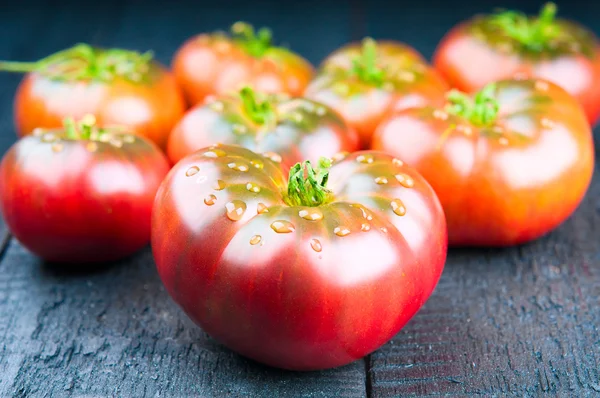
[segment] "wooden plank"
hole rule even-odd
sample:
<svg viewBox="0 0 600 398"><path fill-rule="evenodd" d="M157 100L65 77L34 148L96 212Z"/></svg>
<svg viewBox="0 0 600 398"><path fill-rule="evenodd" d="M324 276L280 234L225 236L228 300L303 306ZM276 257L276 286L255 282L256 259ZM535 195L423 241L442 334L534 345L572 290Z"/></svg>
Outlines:
<svg viewBox="0 0 600 398"><path fill-rule="evenodd" d="M422 310L392 342L371 356L369 366L373 397L403 396L470 395L499 396L537 396L545 393L554 396L597 396L600 392L600 306L600 169L597 165L594 180L585 200L575 214L563 225L549 235L533 243L504 250L451 250L443 276L434 294ZM596 140L596 153L600 148L600 140Z"/></svg>

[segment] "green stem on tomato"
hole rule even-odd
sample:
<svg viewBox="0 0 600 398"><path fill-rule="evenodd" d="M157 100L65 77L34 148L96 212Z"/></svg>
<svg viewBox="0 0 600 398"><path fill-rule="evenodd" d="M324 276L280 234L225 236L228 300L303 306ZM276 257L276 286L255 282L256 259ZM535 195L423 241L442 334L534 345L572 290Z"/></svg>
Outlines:
<svg viewBox="0 0 600 398"><path fill-rule="evenodd" d="M379 87L385 82L385 71L381 68L377 66L377 43L371 38L365 38L362 43L362 50L360 56L353 60L352 72L362 81L369 84Z"/></svg>
<svg viewBox="0 0 600 398"><path fill-rule="evenodd" d="M298 163L291 168L289 174L287 194L285 198L288 205L293 206L309 206L314 207L328 202L331 198L331 193L326 187L329 176L329 169L332 164L331 160L326 158L321 158L319 162L319 167L316 171L309 161Z"/></svg>
<svg viewBox="0 0 600 398"><path fill-rule="evenodd" d="M554 3L550 2L543 6L538 16L534 17L529 17L521 12L511 11L502 12L492 17L491 22L500 28L506 35L514 40L529 51L536 52L541 52L546 48L561 35L561 30L555 19L557 11L557 7Z"/></svg>
<svg viewBox="0 0 600 398"><path fill-rule="evenodd" d="M272 104L267 100L260 102L258 101L256 93L249 87L243 87L239 94L242 100L245 114L256 124L263 125L271 123L275 120L276 114Z"/></svg>
<svg viewBox="0 0 600 398"><path fill-rule="evenodd" d="M258 58L262 57L268 49L272 47L272 33L270 29L264 27L255 32L253 26L244 22L238 22L233 24L231 28L232 35L251 56Z"/></svg>
<svg viewBox="0 0 600 398"><path fill-rule="evenodd" d="M73 117L68 117L63 120L63 127L67 138L75 140L87 140L91 139L93 135L99 136L106 133L106 130L99 128L96 124L96 120L94 116L90 114L83 117L80 121L76 122Z"/></svg>
<svg viewBox="0 0 600 398"><path fill-rule="evenodd" d="M446 111L451 114L464 118L474 125L482 127L492 125L497 118L499 110L499 103L495 97L496 87L495 83L490 83L472 97L466 94L456 90L450 91L447 96L448 104L446 107Z"/></svg>
<svg viewBox="0 0 600 398"><path fill-rule="evenodd" d="M153 55L152 52L141 53L120 49L98 49L86 44L78 44L72 47L53 54L34 62L24 62L0 61L0 71L17 72L25 73L36 72L57 80L77 81L82 80L90 80L111 81L118 77L137 83L142 81L147 77Z"/></svg>

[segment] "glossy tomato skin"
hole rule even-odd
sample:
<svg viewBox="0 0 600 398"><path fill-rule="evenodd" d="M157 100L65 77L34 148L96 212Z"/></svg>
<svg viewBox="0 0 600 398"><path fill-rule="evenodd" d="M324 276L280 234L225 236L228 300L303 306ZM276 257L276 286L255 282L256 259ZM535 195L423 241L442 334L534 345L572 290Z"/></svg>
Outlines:
<svg viewBox="0 0 600 398"><path fill-rule="evenodd" d="M0 205L5 222L12 233L25 247L37 255L51 262L80 264L85 263L99 263L119 259L136 252L149 242L151 211L154 197L159 185L169 169L167 159L154 144L142 138L131 135L114 135L110 142L69 140L52 133L26 136L11 147L4 157L0 166Z"/></svg>
<svg viewBox="0 0 600 398"><path fill-rule="evenodd" d="M315 72L311 64L300 56L286 49L277 47L270 47L261 57L255 57L247 53L239 43L224 34L201 34L186 41L176 53L173 62L173 70L177 80L184 92L188 104L193 105L203 102L206 97L211 95L228 94L239 90L245 86L249 86L258 91L273 93L283 92L293 96L300 96Z"/></svg>
<svg viewBox="0 0 600 398"><path fill-rule="evenodd" d="M335 198L329 203L317 207L287 206L282 194L286 189L286 177L276 163L244 148L231 146L218 146L194 153L180 161L171 171L157 194L153 215L152 247L159 273L170 294L192 319L214 338L241 354L268 365L295 370L312 370L340 366L360 358L376 349L394 336L428 298L441 274L446 255L447 236L443 211L430 186L413 170L383 153L357 151L332 167L328 184Z"/></svg>
<svg viewBox="0 0 600 398"><path fill-rule="evenodd" d="M375 135L374 148L386 151L402 158L417 169L433 186L444 208L448 224L449 244L456 246L505 246L519 244L538 238L556 227L574 211L582 199L590 182L594 165L594 150L591 130L581 108L574 98L554 84L540 80L508 81L497 83L496 96L500 105L500 114L494 125L480 128L460 117L447 114L441 109L426 107L408 110L395 114L382 123Z"/></svg>
<svg viewBox="0 0 600 398"><path fill-rule="evenodd" d="M352 43L336 51L324 60L317 76L306 89L306 96L330 106L342 115L345 119L360 135L362 148L368 148L374 131L383 118L391 112L417 106L443 103L444 95L448 88L447 84L435 70L427 65L423 57L415 50L401 43L390 41L379 41L377 45L378 64L386 70L386 80L380 88L362 80L350 72L354 61L361 53L361 43Z"/></svg>
<svg viewBox="0 0 600 398"><path fill-rule="evenodd" d="M99 125L109 126L114 125L124 126L136 133L152 140L161 148L165 148L168 136L173 127L182 116L185 110L183 98L172 74L157 64L152 64L147 82L134 82L118 77L109 82L93 81L78 81L60 80L37 73L30 73L25 76L17 91L14 106L16 129L20 137L30 134L36 128L59 128L66 117L79 119L88 114L94 114Z"/></svg>
<svg viewBox="0 0 600 398"><path fill-rule="evenodd" d="M275 108L276 120L262 125L253 122L244 112L242 100L237 96L222 96L192 108L175 127L169 139L167 152L171 162L175 163L191 153L217 143L235 145L240 145L259 153L270 153L273 159L281 161L283 169L287 170L296 163L309 159L316 165L321 156L331 157L340 152L351 152L358 149L358 136L345 122L342 118L328 107L303 98L294 98L272 99Z"/></svg>
<svg viewBox="0 0 600 398"><path fill-rule="evenodd" d="M558 21L561 30L571 32L575 36L574 44L579 50L556 54L546 53L535 55L523 53L517 44L490 28L484 16L459 25L453 29L443 38L434 55L434 64L451 86L466 92L474 92L491 82L504 79L517 78L521 79L538 78L550 81L562 87L577 99L583 107L590 123L594 124L600 115L600 44L590 31L571 22L565 21ZM580 50L587 47L589 55Z"/></svg>

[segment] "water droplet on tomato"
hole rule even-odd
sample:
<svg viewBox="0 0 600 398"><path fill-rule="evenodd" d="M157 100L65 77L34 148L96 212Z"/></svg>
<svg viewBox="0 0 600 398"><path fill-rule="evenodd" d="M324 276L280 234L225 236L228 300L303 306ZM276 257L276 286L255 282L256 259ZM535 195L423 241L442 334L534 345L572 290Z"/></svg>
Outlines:
<svg viewBox="0 0 600 398"><path fill-rule="evenodd" d="M369 164L373 163L374 160L372 155L368 154L364 154L356 157L356 161L363 164Z"/></svg>
<svg viewBox="0 0 600 398"><path fill-rule="evenodd" d="M540 122L542 127L550 129L554 127L555 127L556 123L553 121L547 118L542 118Z"/></svg>
<svg viewBox="0 0 600 398"><path fill-rule="evenodd" d="M400 199L395 199L391 201L391 207L394 213L399 216L404 216L406 213L406 208L403 203Z"/></svg>
<svg viewBox="0 0 600 398"><path fill-rule="evenodd" d="M123 145L123 141L119 139L115 138L112 138L110 141L110 145L111 145L117 148L121 148Z"/></svg>
<svg viewBox="0 0 600 398"><path fill-rule="evenodd" d="M265 204L261 203L258 203L257 208L257 213L260 214L268 213L269 212L268 208Z"/></svg>
<svg viewBox="0 0 600 398"><path fill-rule="evenodd" d="M210 109L215 110L213 111L219 112L223 111L224 107L224 104L220 101L214 101L209 104Z"/></svg>
<svg viewBox="0 0 600 398"><path fill-rule="evenodd" d="M55 141L57 138L57 137L54 133L50 132L49 132L42 135L41 140L44 142L50 143Z"/></svg>
<svg viewBox="0 0 600 398"><path fill-rule="evenodd" d="M251 245L255 245L261 242L262 241L262 237L259 235L255 235L251 237L250 241L249 241Z"/></svg>
<svg viewBox="0 0 600 398"><path fill-rule="evenodd" d="M258 160L255 159L250 162L252 166L253 166L257 169L263 169L264 165L262 161Z"/></svg>
<svg viewBox="0 0 600 398"><path fill-rule="evenodd" d="M204 199L204 203L209 206L211 206L215 204L217 199L215 195L214 194L210 194Z"/></svg>
<svg viewBox="0 0 600 398"><path fill-rule="evenodd" d="M326 108L322 106L318 106L315 111L318 116L323 116L327 113L327 109Z"/></svg>
<svg viewBox="0 0 600 398"><path fill-rule="evenodd" d="M404 162L399 159L395 158L393 158L392 163L395 166L400 167L404 165Z"/></svg>
<svg viewBox="0 0 600 398"><path fill-rule="evenodd" d="M321 252L322 250L322 246L321 242L317 239L313 239L310 241L310 245L312 249L316 252Z"/></svg>
<svg viewBox="0 0 600 398"><path fill-rule="evenodd" d="M131 134L127 134L122 137L122 138L124 142L130 144L135 142L135 136Z"/></svg>
<svg viewBox="0 0 600 398"><path fill-rule="evenodd" d="M271 228L277 233L290 233L294 231L295 229L294 225L290 222L285 220L276 220L278 221L274 221L271 225Z"/></svg>
<svg viewBox="0 0 600 398"><path fill-rule="evenodd" d="M448 114L442 110L438 109L435 109L433 113L433 117L436 119L444 121L448 119Z"/></svg>
<svg viewBox="0 0 600 398"><path fill-rule="evenodd" d="M290 118L296 123L300 123L303 121L304 117L301 112L293 112L292 114L291 112Z"/></svg>
<svg viewBox="0 0 600 398"><path fill-rule="evenodd" d="M228 164L228 167L231 169L242 172L245 172L249 170L249 167L245 164L241 164L233 162L232 162Z"/></svg>
<svg viewBox="0 0 600 398"><path fill-rule="evenodd" d="M51 147L53 152L57 153L62 151L64 147L65 146L61 143L57 143L59 142L52 144L52 146Z"/></svg>
<svg viewBox="0 0 600 398"><path fill-rule="evenodd" d="M306 220L313 221L318 221L323 219L323 213L317 208L311 208L309 209L304 209L299 211L299 216L304 219Z"/></svg>
<svg viewBox="0 0 600 398"><path fill-rule="evenodd" d="M203 153L203 156L210 158L215 158L222 157L226 156L226 152L220 149L212 149L208 151Z"/></svg>
<svg viewBox="0 0 600 398"><path fill-rule="evenodd" d="M547 82L540 80L539 80L535 82L535 88L536 90L545 92L546 91L549 89L549 85Z"/></svg>
<svg viewBox="0 0 600 398"><path fill-rule="evenodd" d="M265 157L276 163L281 163L282 161L282 157L278 154L274 152L266 152L262 155Z"/></svg>
<svg viewBox="0 0 600 398"><path fill-rule="evenodd" d="M232 126L232 129L234 133L242 135L242 134L246 134L248 129L247 128L246 126L240 124L236 124Z"/></svg>
<svg viewBox="0 0 600 398"><path fill-rule="evenodd" d="M189 177L194 175L198 173L200 169L196 166L190 166L192 167L188 168L185 174Z"/></svg>
<svg viewBox="0 0 600 398"><path fill-rule="evenodd" d="M414 181L411 177L406 174L400 173L395 176L398 182L404 187L408 188L412 188L414 185Z"/></svg>
<svg viewBox="0 0 600 398"><path fill-rule="evenodd" d="M214 183L213 189L218 191L222 190L226 187L226 183L222 180L216 180L215 185Z"/></svg>
<svg viewBox="0 0 600 398"><path fill-rule="evenodd" d="M243 216L247 208L246 203L240 200L233 200L225 205L226 209L226 214L229 219L233 221L239 221Z"/></svg>
<svg viewBox="0 0 600 398"><path fill-rule="evenodd" d="M381 227L380 229L383 233L387 233L388 231L389 230L385 227Z"/></svg>
<svg viewBox="0 0 600 398"><path fill-rule="evenodd" d="M257 185L253 183L250 182L246 184L246 189L251 192L258 193L260 192L261 188Z"/></svg>
<svg viewBox="0 0 600 398"><path fill-rule="evenodd" d="M459 125L456 127L456 131L463 133L466 136L471 136L473 132L472 128L470 126L466 125Z"/></svg>
<svg viewBox="0 0 600 398"><path fill-rule="evenodd" d="M370 230L371 228L370 224L366 223L363 223L361 226L361 231L364 231L365 232Z"/></svg>
<svg viewBox="0 0 600 398"><path fill-rule="evenodd" d="M334 154L332 157L332 161L335 163L339 162L345 159L349 153L344 151Z"/></svg>
<svg viewBox="0 0 600 398"><path fill-rule="evenodd" d="M334 228L334 233L338 236L342 237L347 236L351 232L349 228L343 226L339 226Z"/></svg>
<svg viewBox="0 0 600 398"><path fill-rule="evenodd" d="M380 176L375 178L375 182L380 185L384 185L388 183L388 179L384 176Z"/></svg>

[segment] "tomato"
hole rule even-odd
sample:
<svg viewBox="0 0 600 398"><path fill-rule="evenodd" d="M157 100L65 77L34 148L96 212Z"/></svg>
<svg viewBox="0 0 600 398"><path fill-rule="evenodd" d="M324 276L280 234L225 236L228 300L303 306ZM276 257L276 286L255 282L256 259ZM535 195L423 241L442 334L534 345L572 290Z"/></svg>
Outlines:
<svg viewBox="0 0 600 398"><path fill-rule="evenodd" d="M358 137L354 131L347 126L343 119L328 107L304 98L293 98L277 95L264 96L247 87L240 91L238 95L226 95L209 101L190 110L174 129L169 139L168 154L173 164L193 152L217 143L240 145L259 153L270 153L271 158L282 162L284 170L288 170L292 165L305 159L316 161L322 156L330 157L341 151L351 152L358 149Z"/></svg>
<svg viewBox="0 0 600 398"><path fill-rule="evenodd" d="M444 208L448 223L449 244L453 245L486 246L505 246L523 243L539 237L558 226L575 210L587 190L594 169L594 151L592 133L581 106L566 91L551 83L540 80L505 80L487 86L473 98L455 91L449 94L446 108L426 107L405 110L390 117L378 128L374 140L374 148L386 151L403 159L418 170L433 186Z"/></svg>
<svg viewBox="0 0 600 398"><path fill-rule="evenodd" d="M373 133L380 122L389 112L432 103L443 103L444 95L448 87L438 74L426 64L422 56L413 49L400 43L389 41L376 42L368 38L361 43L353 43L334 52L321 65L319 74L306 90L307 97L328 105L340 113L359 134L363 148L368 148Z"/></svg>
<svg viewBox="0 0 600 398"><path fill-rule="evenodd" d="M94 114L99 125L107 126L114 125L125 126L136 134L149 138L161 147L165 147L169 132L184 113L184 101L174 78L164 67L151 60L151 53L144 54L118 49L95 49L83 43L33 63L0 62L0 70L28 72L17 90L14 106L16 128L19 136L29 135L36 128L60 128L65 117L81 118L88 114Z"/></svg>
<svg viewBox="0 0 600 398"><path fill-rule="evenodd" d="M11 147L0 164L0 207L6 223L13 235L29 250L48 261L64 263L99 263L121 258L133 253L148 243L150 239L151 210L156 191L169 169L168 161L159 149L150 141L118 130L100 129L93 125L93 117L88 116L78 126L68 121L65 128L53 130L36 130L35 134L24 137Z"/></svg>
<svg viewBox="0 0 600 398"><path fill-rule="evenodd" d="M368 151L354 152L332 166L323 158L317 171L309 163L297 164L290 170L288 183L278 163L240 146L219 145L196 152L180 161L171 171L157 193L152 222L152 246L159 273L168 291L185 312L209 334L230 348L252 359L277 367L300 370L321 369L344 365L373 351L390 339L409 320L428 298L440 277L446 257L447 237L443 211L431 187L416 171L384 153Z"/></svg>
<svg viewBox="0 0 600 398"><path fill-rule="evenodd" d="M434 57L434 64L451 85L462 91L473 92L478 90L488 83L498 80L512 78L539 78L553 82L561 86L578 99L582 105L590 122L595 123L600 115L600 43L591 31L570 21L555 19L556 8L554 4L550 3L543 8L539 17L529 17L517 12L509 11L494 15L478 16L457 26L446 35L439 45Z"/></svg>
<svg viewBox="0 0 600 398"><path fill-rule="evenodd" d="M295 96L301 95L313 75L314 71L310 63L300 56L285 48L273 46L270 29L263 28L255 33L252 26L241 21L231 26L231 36L224 33L202 34L187 40L176 53L173 62L173 70L189 104L194 105L202 102L208 95L228 94L249 85L255 90L273 93L283 92Z"/></svg>

